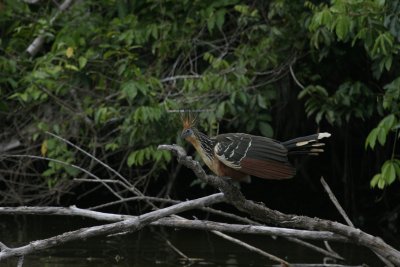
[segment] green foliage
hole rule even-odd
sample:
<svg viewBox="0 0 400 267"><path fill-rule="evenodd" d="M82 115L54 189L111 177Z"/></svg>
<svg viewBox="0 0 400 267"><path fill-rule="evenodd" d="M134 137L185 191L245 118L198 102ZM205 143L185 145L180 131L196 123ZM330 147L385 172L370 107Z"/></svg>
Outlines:
<svg viewBox="0 0 400 267"><path fill-rule="evenodd" d="M41 154L49 158L66 163L62 164L54 161L48 161L48 169L42 173L42 177L47 178L47 183L49 188L53 187L56 183L69 177L76 177L80 172L80 170L70 165L74 163L75 158L73 152L68 149L65 143L57 139L52 138L44 140L41 146Z"/></svg>
<svg viewBox="0 0 400 267"><path fill-rule="evenodd" d="M299 94L300 98L307 98L305 103L308 115L314 115L317 123L324 117L331 123L342 123L341 117L345 116L347 123L351 117L367 119L377 115L380 119L379 124L371 131L366 139L365 146L375 150L377 141L381 146L392 146L392 155L382 166L380 173L374 176L370 183L372 187L377 186L381 189L395 181L395 171L398 165L398 155L395 155L397 134L400 102L400 77L397 73L400 48L400 23L398 19L400 12L400 1L378 1L374 0L358 1L334 0L330 5L322 4L317 6L307 1L306 6L312 10L313 14L307 25L312 35L310 41L313 48L317 49L318 59L321 62L331 54L338 55L341 50L340 42L364 52L369 61L369 69L364 71L364 79L351 84L347 82L339 85L331 96L323 86L309 86ZM392 143L388 145L389 136L393 136ZM394 80L390 83L384 84L386 80Z"/></svg>
<svg viewBox="0 0 400 267"><path fill-rule="evenodd" d="M387 161L382 165L381 172L375 175L372 179L369 185L373 188L377 186L379 189L383 189L384 187L389 185L393 183L395 181L396 177L400 180L400 160L396 159L392 159L394 160L389 160Z"/></svg>
<svg viewBox="0 0 400 267"><path fill-rule="evenodd" d="M394 130L398 128L397 123L398 120L394 114L390 114L381 120L377 127L373 129L367 137L365 147L370 146L370 148L374 150L377 139L380 144L380 145L384 146L386 142L387 136L389 135L390 131Z"/></svg>
<svg viewBox="0 0 400 267"><path fill-rule="evenodd" d="M319 85L310 85L303 89L299 94L299 98L302 99L308 98L305 102L307 115L310 116L315 115L315 119L317 123L320 123L323 118L333 125L341 126L344 122L348 123L352 118L365 120L367 118L371 117L374 107L374 99L373 94L370 89L360 82L345 82L339 86L333 95L329 95L328 91L323 87Z"/></svg>
<svg viewBox="0 0 400 267"><path fill-rule="evenodd" d="M155 177L169 164L170 158L167 154L156 150L157 144L179 142L180 125L178 116L167 110L187 108L211 110L199 114L199 128L210 134L216 134L219 129L247 132L272 137L275 131L271 112L279 113L282 105L295 89L289 66L295 68L296 76L305 87L297 95L305 104L305 113L319 124L327 122L336 127L371 121L380 121L367 138L365 145L374 150L380 149L376 144L395 147L400 115L400 77L397 70L400 62L400 21L400 1L356 1L338 0L317 5L310 2L282 0L249 2L240 0L170 1L143 0L135 1L78 1L55 20L50 21L57 8L51 0L37 7L21 1L5 0L7 7L0 19L1 38L0 65L2 72L0 79L0 116L5 135L10 136L18 132L35 153L44 142L56 142L43 135L44 130L54 132L68 139L102 159L114 162L113 166L133 179L144 176ZM71 163L83 161L83 157L67 146L58 143L47 148L46 155ZM52 163L42 173L52 186L77 174L65 167ZM24 51L39 33L45 36L45 45L35 57L29 55ZM379 189L393 182L392 167L382 167L379 178L374 178ZM385 159L395 163L399 156L393 153Z"/></svg>
<svg viewBox="0 0 400 267"><path fill-rule="evenodd" d="M60 142L47 138L43 131L54 132L68 139L102 159L113 159L117 154L123 165L112 166L129 175L156 177L170 160L169 154L155 150L158 144L176 142L180 131L179 116L166 111L170 109L196 108L212 110L201 114L199 127L212 134L216 134L220 125L226 129L252 132L272 137L271 108L277 96L277 81L283 78L282 70L296 49L301 49L306 42L302 38L306 29L299 29L298 19L290 14L302 14L304 8L301 3L293 4L281 1L251 3L235 0L201 1L98 1L81 1L75 3L52 22L51 19L56 10L56 5L50 1L38 6L30 5L22 1L5 0L7 8L0 18L2 31L0 61L3 74L0 78L2 98L0 102L0 110L5 112L5 132L12 134L18 130L32 147L46 143L46 156L71 163L84 162L83 156ZM65 166L51 162L41 175L53 186L79 173ZM24 51L39 33L45 36L45 44L36 56L31 57ZM22 125L17 130L11 125Z"/></svg>

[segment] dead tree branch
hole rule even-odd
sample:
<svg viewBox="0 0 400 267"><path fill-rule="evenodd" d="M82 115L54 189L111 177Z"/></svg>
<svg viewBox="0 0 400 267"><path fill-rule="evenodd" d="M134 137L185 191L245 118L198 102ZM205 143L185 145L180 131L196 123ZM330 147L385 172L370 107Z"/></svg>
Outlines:
<svg viewBox="0 0 400 267"><path fill-rule="evenodd" d="M36 252L68 242L76 240L80 240L96 236L113 234L130 231L131 232L139 230L145 226L164 217L174 214L193 209L210 205L224 201L225 199L223 193L218 193L205 197L180 203L172 206L147 213L137 217L109 224L79 229L75 231L67 232L63 234L46 239L31 242L24 246L14 248L10 248L1 243L0 246L0 261L12 257L19 257Z"/></svg>
<svg viewBox="0 0 400 267"><path fill-rule="evenodd" d="M343 237L327 231L316 231L302 230L256 225L230 224L203 220L190 220L182 218L171 218L167 217L150 223L150 225L157 226L162 226L174 228L181 228L214 231L219 231L228 233L251 234L285 237L294 237L303 239L318 240L325 240L345 242L349 242L349 240ZM138 216L116 214L106 213L78 208L74 206L68 208L58 207L0 207L0 214L15 215L49 215L72 216L77 216L110 222L116 222L131 219L137 219Z"/></svg>
<svg viewBox="0 0 400 267"><path fill-rule="evenodd" d="M330 199L338 211L344 219L349 226L354 227L354 225L342 207L334 194L330 188L328 184L322 176L320 180L320 181L328 195ZM387 267L394 267L394 265L389 261L385 259L385 258L375 251L374 252L381 260L381 261L385 263Z"/></svg>
<svg viewBox="0 0 400 267"><path fill-rule="evenodd" d="M238 209L263 222L285 227L299 228L311 230L329 231L340 235L346 237L356 244L364 246L374 251L395 265L400 266L400 252L384 242L381 238L373 236L356 228L332 221L316 218L312 218L305 216L291 215L282 213L271 209L261 204L246 199L237 187L234 186L228 181L212 175L207 175L199 163L186 155L184 149L176 145L160 145L158 149L168 150L174 153L177 157L178 162L193 170L196 176L204 182L218 189L224 193L226 200Z"/></svg>

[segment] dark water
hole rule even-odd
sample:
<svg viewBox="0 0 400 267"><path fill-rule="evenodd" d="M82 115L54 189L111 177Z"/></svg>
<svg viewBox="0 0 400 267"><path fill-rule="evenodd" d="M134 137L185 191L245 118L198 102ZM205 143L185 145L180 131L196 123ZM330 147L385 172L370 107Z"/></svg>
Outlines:
<svg viewBox="0 0 400 267"><path fill-rule="evenodd" d="M84 241L72 242L37 254L26 256L23 266L31 267L40 266L68 267L95 266L134 266L138 267L149 266L224 266L228 267L255 266L269 266L276 264L254 253L206 232L190 230L180 230L168 228L148 227L137 233L133 233L121 236L103 237L92 238ZM30 241L46 238L83 227L98 225L98 221L78 218L46 216L0 216L0 241L10 247L25 245ZM238 238L266 251L282 258L292 263L322 263L324 256L313 251L282 239L275 240L270 237L262 236L234 235ZM370 266L383 266L370 251L357 247L340 244L331 244L334 249L347 259L346 264L360 264L364 263ZM189 262L167 245L167 240L193 261ZM16 259L0 262L0 267L16 266Z"/></svg>

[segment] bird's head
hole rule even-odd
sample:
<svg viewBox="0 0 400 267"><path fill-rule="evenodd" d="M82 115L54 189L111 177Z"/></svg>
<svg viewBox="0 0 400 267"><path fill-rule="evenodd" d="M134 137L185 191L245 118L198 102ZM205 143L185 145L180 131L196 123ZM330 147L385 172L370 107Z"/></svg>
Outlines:
<svg viewBox="0 0 400 267"><path fill-rule="evenodd" d="M195 138L195 135L193 129L189 128L185 129L183 129L181 134L181 138L188 140L188 139Z"/></svg>
<svg viewBox="0 0 400 267"><path fill-rule="evenodd" d="M181 118L183 125L183 129L180 137L190 142L192 142L197 138L195 132L196 130L195 125L196 121L196 117L194 116L189 112L186 112L181 114Z"/></svg>

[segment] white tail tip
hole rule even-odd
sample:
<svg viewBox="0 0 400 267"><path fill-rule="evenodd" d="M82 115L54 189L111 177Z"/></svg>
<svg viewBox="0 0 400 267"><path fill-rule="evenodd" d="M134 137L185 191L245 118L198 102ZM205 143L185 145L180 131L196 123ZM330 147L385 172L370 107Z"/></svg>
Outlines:
<svg viewBox="0 0 400 267"><path fill-rule="evenodd" d="M326 132L322 133L319 133L318 135L318 139L327 138L331 136L331 134Z"/></svg>

